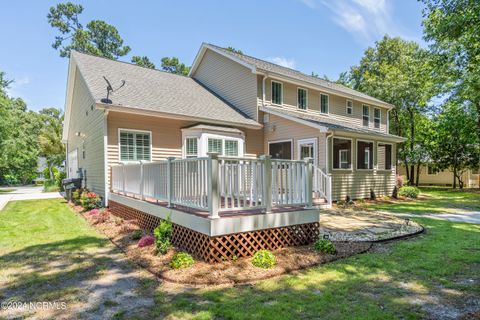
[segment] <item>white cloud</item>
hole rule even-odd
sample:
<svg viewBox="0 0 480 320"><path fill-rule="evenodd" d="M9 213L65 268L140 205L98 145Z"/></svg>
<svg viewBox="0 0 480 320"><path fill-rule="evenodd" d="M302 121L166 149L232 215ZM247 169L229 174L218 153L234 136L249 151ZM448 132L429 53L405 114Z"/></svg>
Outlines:
<svg viewBox="0 0 480 320"><path fill-rule="evenodd" d="M370 42L381 37L386 34L397 36L408 37L403 34L398 24L393 21L391 3L386 0L337 0L335 1L321 0L322 5L328 8L333 14L331 19L338 25L354 36L356 40L362 42L366 41Z"/></svg>
<svg viewBox="0 0 480 320"><path fill-rule="evenodd" d="M21 88L29 84L30 82L30 78L27 76L26 76L16 79L10 84L8 89L6 90L8 94L9 95L13 97L18 97L21 95L19 91L19 88L21 91Z"/></svg>
<svg viewBox="0 0 480 320"><path fill-rule="evenodd" d="M294 69L296 65L296 63L294 59L290 59L283 57L269 57L265 59L276 64L289 68Z"/></svg>

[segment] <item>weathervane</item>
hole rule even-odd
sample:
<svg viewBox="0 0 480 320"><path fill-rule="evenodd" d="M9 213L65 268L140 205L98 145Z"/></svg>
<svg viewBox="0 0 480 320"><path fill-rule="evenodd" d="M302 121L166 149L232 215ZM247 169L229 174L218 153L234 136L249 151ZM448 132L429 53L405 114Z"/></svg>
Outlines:
<svg viewBox="0 0 480 320"><path fill-rule="evenodd" d="M103 99L101 99L101 102L104 103L111 104L112 102L113 101L109 99L110 93L112 93L116 91L125 85L125 80L122 80L122 82L120 86L114 90L111 84L108 79L104 76L103 77L107 84L107 97Z"/></svg>

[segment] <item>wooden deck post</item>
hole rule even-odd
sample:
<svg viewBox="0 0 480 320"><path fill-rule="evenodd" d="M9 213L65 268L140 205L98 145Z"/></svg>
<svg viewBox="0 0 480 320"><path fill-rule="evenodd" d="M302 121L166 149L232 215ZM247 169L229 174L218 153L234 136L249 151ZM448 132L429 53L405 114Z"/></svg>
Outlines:
<svg viewBox="0 0 480 320"><path fill-rule="evenodd" d="M167 207L171 208L172 206L173 186L173 175L172 170L173 166L172 165L172 161L175 160L175 157L168 157L167 160L167 200L168 202Z"/></svg>
<svg viewBox="0 0 480 320"><path fill-rule="evenodd" d="M272 169L271 156L269 155L263 155L259 158L264 161L263 162L263 185L262 202L264 203L265 207L265 213L271 213L272 209Z"/></svg>
<svg viewBox="0 0 480 320"><path fill-rule="evenodd" d="M306 208L312 208L313 206L313 197L312 199L313 193L313 158L306 158L304 159L306 166L306 191L305 189L306 195L305 199L306 201Z"/></svg>
<svg viewBox="0 0 480 320"><path fill-rule="evenodd" d="M208 163L208 199L209 217L213 219L219 218L219 214L218 212L220 207L219 176L219 166L218 153L208 153L209 158Z"/></svg>

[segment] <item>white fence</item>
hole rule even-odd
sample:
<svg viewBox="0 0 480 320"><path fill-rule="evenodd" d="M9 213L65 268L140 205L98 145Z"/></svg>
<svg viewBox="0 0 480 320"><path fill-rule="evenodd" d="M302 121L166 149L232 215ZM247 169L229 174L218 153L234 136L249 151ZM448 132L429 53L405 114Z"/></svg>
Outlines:
<svg viewBox="0 0 480 320"><path fill-rule="evenodd" d="M127 194L168 202L168 206L177 205L210 212L212 218L218 217L218 212L254 209L261 209L267 212L271 212L272 207L289 206L303 206L312 207L312 196L314 176L312 161L273 160L268 156L263 156L257 159L219 157L213 154L208 157L202 158L180 159L170 158L166 161L130 164L112 166L112 191Z"/></svg>

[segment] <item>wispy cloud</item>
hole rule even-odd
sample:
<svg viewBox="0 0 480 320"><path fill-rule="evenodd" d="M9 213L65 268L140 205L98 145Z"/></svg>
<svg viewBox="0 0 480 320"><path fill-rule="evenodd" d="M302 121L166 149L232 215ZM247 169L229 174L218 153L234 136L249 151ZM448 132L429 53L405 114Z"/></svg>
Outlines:
<svg viewBox="0 0 480 320"><path fill-rule="evenodd" d="M266 60L285 67L294 69L296 65L296 63L294 59L290 59L283 57L267 57Z"/></svg>
<svg viewBox="0 0 480 320"><path fill-rule="evenodd" d="M14 80L9 86L10 87L6 90L9 95L13 97L18 97L21 95L19 91L21 91L21 88L31 83L30 77L26 76L23 77L19 78Z"/></svg>
<svg viewBox="0 0 480 320"><path fill-rule="evenodd" d="M403 31L401 26L394 22L392 13L393 9L389 0L337 0L333 1L325 0L301 0L303 4L313 9L316 9L317 3L324 7L328 8L332 13L331 19L335 23L354 36L356 40L361 42L366 41L370 42L386 34L408 38Z"/></svg>

